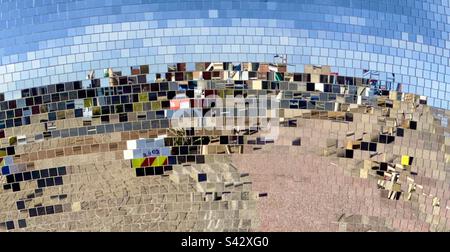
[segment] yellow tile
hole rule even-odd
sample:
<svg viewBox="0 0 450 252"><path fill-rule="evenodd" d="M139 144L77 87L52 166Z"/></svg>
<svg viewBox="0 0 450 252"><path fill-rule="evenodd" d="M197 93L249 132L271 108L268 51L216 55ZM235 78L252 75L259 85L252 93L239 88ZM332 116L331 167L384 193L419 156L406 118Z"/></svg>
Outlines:
<svg viewBox="0 0 450 252"><path fill-rule="evenodd" d="M148 93L140 93L139 96L139 102L149 101L148 100Z"/></svg>
<svg viewBox="0 0 450 252"><path fill-rule="evenodd" d="M93 105L93 99L91 98L86 98L88 99L84 99L84 106L85 108L92 107Z"/></svg>
<svg viewBox="0 0 450 252"><path fill-rule="evenodd" d="M152 166L160 166L164 165L165 160L166 162L167 157L165 156L157 156L156 158L151 165Z"/></svg>
<svg viewBox="0 0 450 252"><path fill-rule="evenodd" d="M403 155L401 160L401 164L404 165L409 165L409 156L405 155Z"/></svg>

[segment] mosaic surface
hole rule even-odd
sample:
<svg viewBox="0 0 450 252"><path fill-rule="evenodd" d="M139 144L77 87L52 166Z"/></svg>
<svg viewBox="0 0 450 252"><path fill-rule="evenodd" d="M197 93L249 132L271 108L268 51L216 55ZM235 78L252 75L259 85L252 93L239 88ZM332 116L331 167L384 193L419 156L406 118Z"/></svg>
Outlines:
<svg viewBox="0 0 450 252"><path fill-rule="evenodd" d="M289 72L286 64L262 63L197 62L192 72L185 63L166 64L166 71L154 74L156 79L151 79L149 65L130 66L126 75L120 69L106 68L97 79L93 71L88 72L88 80L67 82L19 90L22 98L0 102L0 162L1 166L0 211L0 230L7 231L446 231L450 229L449 153L448 124L449 111L428 106L428 97L381 88L377 79L337 75L330 67L307 65L303 72ZM102 80L107 80L107 87L102 86Z"/></svg>
<svg viewBox="0 0 450 252"><path fill-rule="evenodd" d="M166 65L181 62L195 63L204 61L263 62L272 62L275 55L286 55L293 71L301 72L307 64L332 66L333 71L345 76L363 77L361 69L373 71L386 86L397 86L400 82L404 91L429 96L428 105L448 109L450 98L450 2L446 0L255 0L248 1L228 0L205 1L197 0L61 0L0 0L0 30L7 35L0 38L0 92L9 100L21 98L20 90L28 88L84 79L87 71L94 70L98 72L111 66L124 72L132 65L151 64L151 74L166 71Z"/></svg>
<svg viewBox="0 0 450 252"><path fill-rule="evenodd" d="M448 122L450 103L450 0L67 0L0 0L0 116L0 231L399 231L450 231L450 156Z"/></svg>

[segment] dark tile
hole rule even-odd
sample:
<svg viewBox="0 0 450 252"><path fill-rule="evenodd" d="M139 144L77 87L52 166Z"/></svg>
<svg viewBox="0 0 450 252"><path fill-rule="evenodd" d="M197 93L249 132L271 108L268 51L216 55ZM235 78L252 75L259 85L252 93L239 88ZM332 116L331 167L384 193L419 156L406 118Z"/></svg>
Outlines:
<svg viewBox="0 0 450 252"><path fill-rule="evenodd" d="M14 175L10 174L12 175L8 175L6 176L7 182L7 183L11 183L15 182Z"/></svg>
<svg viewBox="0 0 450 252"><path fill-rule="evenodd" d="M83 115L83 109L75 109L75 117L82 117Z"/></svg>
<svg viewBox="0 0 450 252"><path fill-rule="evenodd" d="M34 217L37 216L37 209L36 208L32 208L27 211L29 211L29 215L30 217Z"/></svg>
<svg viewBox="0 0 450 252"><path fill-rule="evenodd" d="M177 161L176 156L169 156L168 159L168 164L172 165L173 164L177 164Z"/></svg>
<svg viewBox="0 0 450 252"><path fill-rule="evenodd" d="M46 178L49 177L49 173L48 169L44 169L40 171L41 176L42 178Z"/></svg>
<svg viewBox="0 0 450 252"><path fill-rule="evenodd" d="M369 143L369 151L374 152L378 151L377 150L377 143L371 143L373 142Z"/></svg>
<svg viewBox="0 0 450 252"><path fill-rule="evenodd" d="M46 211L46 214L54 214L54 207L52 206L47 206L45 207Z"/></svg>
<svg viewBox="0 0 450 252"><path fill-rule="evenodd" d="M63 178L59 176L60 177L55 177L54 180L55 183L53 184L58 185L63 185Z"/></svg>
<svg viewBox="0 0 450 252"><path fill-rule="evenodd" d="M307 91L315 91L315 83L307 83L307 87L306 85Z"/></svg>
<svg viewBox="0 0 450 252"><path fill-rule="evenodd" d="M11 184L4 184L3 186L4 190L10 190L11 188Z"/></svg>
<svg viewBox="0 0 450 252"><path fill-rule="evenodd" d="M228 144L228 136L220 136L220 144Z"/></svg>
<svg viewBox="0 0 450 252"><path fill-rule="evenodd" d="M136 176L138 177L145 176L145 172L144 168L136 168L136 169L135 173L136 171Z"/></svg>
<svg viewBox="0 0 450 252"><path fill-rule="evenodd" d="M292 144L294 146L300 146L301 144L301 140L302 139L298 138L294 140L293 139Z"/></svg>
<svg viewBox="0 0 450 252"><path fill-rule="evenodd" d="M49 173L51 177L54 177L58 175L57 168L51 168L50 170L49 168Z"/></svg>
<svg viewBox="0 0 450 252"><path fill-rule="evenodd" d="M13 221L7 221L6 224L7 230L11 230L15 228L14 223Z"/></svg>
<svg viewBox="0 0 450 252"><path fill-rule="evenodd" d="M155 171L155 175L160 175L164 174L163 167L161 166L156 166L158 167L154 167Z"/></svg>
<svg viewBox="0 0 450 252"><path fill-rule="evenodd" d="M196 158L196 162L197 164L201 164L205 163L205 156L203 155L197 155Z"/></svg>
<svg viewBox="0 0 450 252"><path fill-rule="evenodd" d="M361 142L361 150L362 150L366 151L369 150L369 143L367 142Z"/></svg>
<svg viewBox="0 0 450 252"><path fill-rule="evenodd" d="M27 227L26 220L25 219L22 219L18 220L19 229L20 228L26 228Z"/></svg>
<svg viewBox="0 0 450 252"><path fill-rule="evenodd" d="M37 207L37 213L40 217L41 216L46 214L45 209L45 207L41 206L42 207Z"/></svg>
<svg viewBox="0 0 450 252"><path fill-rule="evenodd" d="M353 158L353 150L346 149L345 152L345 157L348 158Z"/></svg>
<svg viewBox="0 0 450 252"><path fill-rule="evenodd" d="M45 179L46 185L47 187L52 186L54 186L54 179L52 178L47 178Z"/></svg>
<svg viewBox="0 0 450 252"><path fill-rule="evenodd" d="M23 201L17 201L16 203L18 211L19 210L25 209L25 202Z"/></svg>
<svg viewBox="0 0 450 252"><path fill-rule="evenodd" d="M23 174L21 173L16 173L15 175L14 173L15 180L16 182L20 182L23 181Z"/></svg>
<svg viewBox="0 0 450 252"><path fill-rule="evenodd" d="M21 191L20 190L20 184L18 183L14 183L13 182L12 187L13 192Z"/></svg>
<svg viewBox="0 0 450 252"><path fill-rule="evenodd" d="M32 174L32 178L35 179L39 179L40 177L40 172L38 171L32 171L31 174Z"/></svg>
<svg viewBox="0 0 450 252"><path fill-rule="evenodd" d="M190 162L194 163L195 161L195 155L188 155L187 157L187 161Z"/></svg>
<svg viewBox="0 0 450 252"><path fill-rule="evenodd" d="M207 181L207 174L205 173L199 173L198 176L198 182L202 182Z"/></svg>
<svg viewBox="0 0 450 252"><path fill-rule="evenodd" d="M387 136L387 144L389 144L395 141L395 136Z"/></svg>
<svg viewBox="0 0 450 252"><path fill-rule="evenodd" d="M66 172L66 167L58 167L57 169L58 171L58 175L60 176L68 174Z"/></svg>
<svg viewBox="0 0 450 252"><path fill-rule="evenodd" d="M31 172L24 172L23 175L24 180L27 181L31 180L32 178Z"/></svg>
<svg viewBox="0 0 450 252"><path fill-rule="evenodd" d="M416 130L417 128L417 122L415 121L410 121L410 126L409 124L410 128L411 129Z"/></svg>
<svg viewBox="0 0 450 252"><path fill-rule="evenodd" d="M15 155L15 148L12 146L8 147L7 148L7 154L10 155ZM19 117L18 119L20 119Z"/></svg>
<svg viewBox="0 0 450 252"><path fill-rule="evenodd" d="M38 178L37 183L38 188L41 188L46 186L45 181L45 179L39 179Z"/></svg>
<svg viewBox="0 0 450 252"><path fill-rule="evenodd" d="M155 175L154 168L152 167L146 167L145 170L145 175L148 176Z"/></svg>
<svg viewBox="0 0 450 252"><path fill-rule="evenodd" d="M403 137L404 135L404 129L402 128L397 128L397 130L396 135L400 137Z"/></svg>
<svg viewBox="0 0 450 252"><path fill-rule="evenodd" d="M380 134L379 137L379 143L387 143L387 135Z"/></svg>

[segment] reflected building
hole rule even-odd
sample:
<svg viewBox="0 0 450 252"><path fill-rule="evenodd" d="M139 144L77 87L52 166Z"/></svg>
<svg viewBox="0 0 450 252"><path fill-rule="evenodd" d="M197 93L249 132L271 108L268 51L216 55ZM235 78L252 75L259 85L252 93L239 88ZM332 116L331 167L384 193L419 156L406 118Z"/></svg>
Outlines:
<svg viewBox="0 0 450 252"><path fill-rule="evenodd" d="M450 80L449 2L445 0L413 1L364 0L290 1L285 0L269 1L196 1L136 0L124 1L107 0L85 1L12 1L1 2L0 30L7 35L0 38L0 93L4 93L5 100L21 98L21 89L84 79L89 71L94 70L98 77L109 66L126 73L129 66L150 64L150 74L166 71L167 65L180 62L274 62L274 55L285 55L292 71L302 72L307 64L331 66L333 71L341 75L358 77L369 76L378 79L388 88L429 96L429 105L442 108L449 108Z"/></svg>

